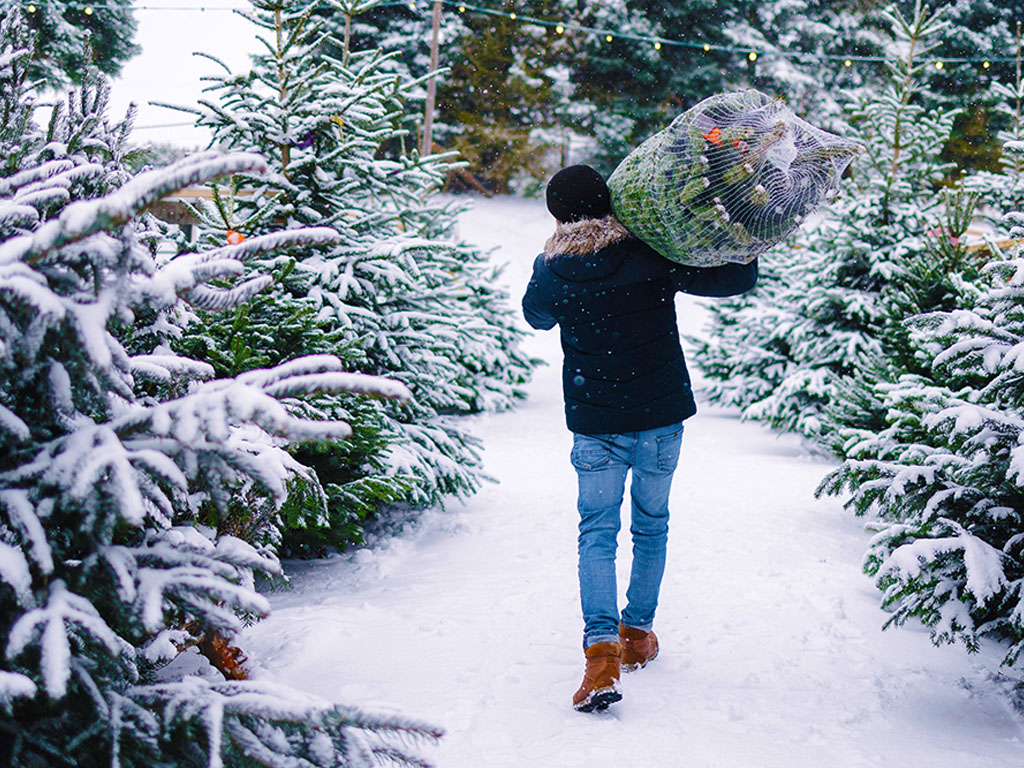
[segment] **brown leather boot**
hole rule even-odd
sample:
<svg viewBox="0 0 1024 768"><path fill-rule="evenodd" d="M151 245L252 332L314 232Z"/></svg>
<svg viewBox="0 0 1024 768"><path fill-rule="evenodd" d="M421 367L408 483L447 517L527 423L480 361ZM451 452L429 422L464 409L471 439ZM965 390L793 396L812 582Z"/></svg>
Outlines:
<svg viewBox="0 0 1024 768"><path fill-rule="evenodd" d="M618 642L605 642L593 645L585 650L586 666L583 681L580 688L573 696L573 706L578 711L585 712L605 710L611 703L621 700L622 695L619 689L620 665L622 649Z"/></svg>
<svg viewBox="0 0 1024 768"><path fill-rule="evenodd" d="M644 667L658 655L659 648L657 638L653 631L648 632L643 630L624 626L620 624L619 633L619 640L622 646L622 656L621 667L623 671L630 672Z"/></svg>

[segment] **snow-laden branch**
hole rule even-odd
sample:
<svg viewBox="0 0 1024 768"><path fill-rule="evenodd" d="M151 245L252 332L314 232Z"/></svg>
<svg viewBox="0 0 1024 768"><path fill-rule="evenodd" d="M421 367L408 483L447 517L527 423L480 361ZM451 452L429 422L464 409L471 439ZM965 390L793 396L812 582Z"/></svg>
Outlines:
<svg viewBox="0 0 1024 768"><path fill-rule="evenodd" d="M98 199L78 201L67 206L58 218L45 224L32 234L13 238L0 245L0 266L19 260L33 263L42 256L70 243L76 242L98 232L111 229L125 223L165 196L177 190L221 176L244 172L263 172L267 164L259 155L243 153L229 155L207 152L189 156L165 168L142 173L114 192Z"/></svg>

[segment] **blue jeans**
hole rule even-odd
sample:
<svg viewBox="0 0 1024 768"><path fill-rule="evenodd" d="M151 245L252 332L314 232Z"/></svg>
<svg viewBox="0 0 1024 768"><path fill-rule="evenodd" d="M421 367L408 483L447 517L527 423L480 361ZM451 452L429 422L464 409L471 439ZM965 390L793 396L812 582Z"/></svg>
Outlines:
<svg viewBox="0 0 1024 768"><path fill-rule="evenodd" d="M579 482L578 506L580 517L578 545L580 594L584 621L584 648L602 642L617 641L619 623L647 631L652 628L665 564L668 530L668 498L674 471L678 462L683 430L682 422L663 427L634 433L589 435L575 434L571 457ZM620 617L618 612L615 558L626 475L632 469L630 489L632 505L631 527L633 555L626 607Z"/></svg>

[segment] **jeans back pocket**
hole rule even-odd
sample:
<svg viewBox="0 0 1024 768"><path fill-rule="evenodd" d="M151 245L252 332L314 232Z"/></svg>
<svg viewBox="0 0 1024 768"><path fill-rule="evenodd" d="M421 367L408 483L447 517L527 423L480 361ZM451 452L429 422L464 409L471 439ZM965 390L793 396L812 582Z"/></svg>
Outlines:
<svg viewBox="0 0 1024 768"><path fill-rule="evenodd" d="M575 468L586 471L597 470L610 463L611 459L607 448L598 441L583 435L575 435L571 455L571 462Z"/></svg>
<svg viewBox="0 0 1024 768"><path fill-rule="evenodd" d="M675 470L679 461L683 429L681 425L678 430L670 434L662 435L657 437L657 462L659 471L670 472Z"/></svg>

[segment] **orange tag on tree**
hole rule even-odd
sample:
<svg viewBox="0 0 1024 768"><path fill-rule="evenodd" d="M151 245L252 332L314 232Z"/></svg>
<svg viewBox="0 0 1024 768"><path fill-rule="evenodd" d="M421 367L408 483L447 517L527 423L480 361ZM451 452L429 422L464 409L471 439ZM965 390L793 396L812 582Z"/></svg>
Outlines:
<svg viewBox="0 0 1024 768"><path fill-rule="evenodd" d="M245 236L238 232L233 230L229 230L226 234L226 238L228 243L232 245L237 245L245 240Z"/></svg>
<svg viewBox="0 0 1024 768"><path fill-rule="evenodd" d="M719 127L715 126L709 132L705 133L702 132L705 138L709 141L717 145L721 144L720 138L721 134Z"/></svg>

